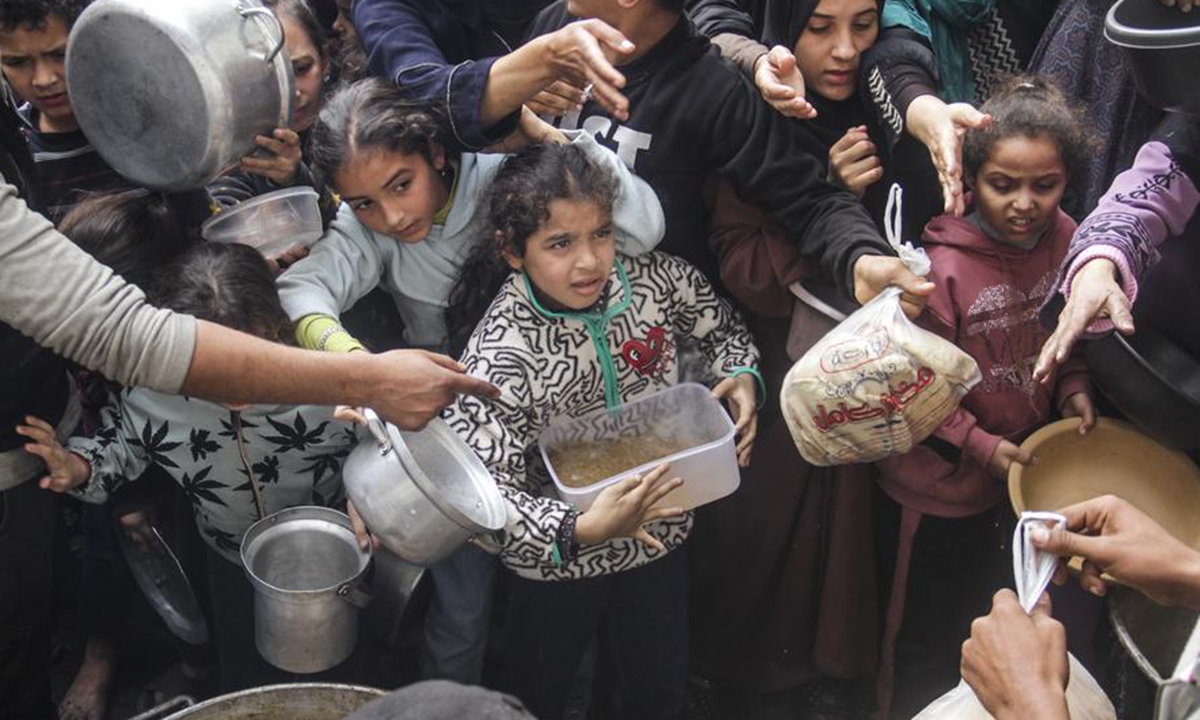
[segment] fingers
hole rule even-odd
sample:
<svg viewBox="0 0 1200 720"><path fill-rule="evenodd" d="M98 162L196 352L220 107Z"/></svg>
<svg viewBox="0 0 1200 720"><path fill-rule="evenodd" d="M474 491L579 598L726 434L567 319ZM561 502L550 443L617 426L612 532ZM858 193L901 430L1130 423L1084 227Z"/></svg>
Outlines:
<svg viewBox="0 0 1200 720"><path fill-rule="evenodd" d="M1085 559L1082 565L1080 576L1080 585L1086 591L1098 597L1102 597L1106 594L1107 588L1106 584L1101 576L1102 572L1101 568L1096 564L1089 560Z"/></svg>
<svg viewBox="0 0 1200 720"><path fill-rule="evenodd" d="M658 483L661 479L670 469L669 463L663 463L644 475L643 478L652 485Z"/></svg>
<svg viewBox="0 0 1200 720"><path fill-rule="evenodd" d="M714 398L719 400L724 398L737 387L737 381L735 377L726 377L717 384L711 391Z"/></svg>
<svg viewBox="0 0 1200 720"><path fill-rule="evenodd" d="M651 535L643 528L639 528L633 533L633 538L658 552L665 552L665 546L656 538Z"/></svg>
<svg viewBox="0 0 1200 720"><path fill-rule="evenodd" d="M365 524L358 513L352 501L347 501L347 513L350 519L354 533L359 545L360 549L365 550L373 543Z"/></svg>
<svg viewBox="0 0 1200 720"><path fill-rule="evenodd" d="M343 422L348 422L366 426L368 424L368 420L365 415L361 412L361 408L356 408L342 405L335 408L334 414L334 418Z"/></svg>
<svg viewBox="0 0 1200 720"><path fill-rule="evenodd" d="M1039 549L1063 557L1082 557L1087 558L1094 554L1101 539L1079 534L1063 528L1051 530L1043 528L1035 528L1029 532L1032 544Z"/></svg>
<svg viewBox="0 0 1200 720"><path fill-rule="evenodd" d="M642 489L646 492L641 502L643 508L649 509L656 505L664 498L672 492L682 486L685 482L680 478L676 477L666 482L661 483L655 486L647 482L643 484ZM648 487L649 491L645 491Z"/></svg>
<svg viewBox="0 0 1200 720"><path fill-rule="evenodd" d="M751 455L757 432L757 413L755 413L750 420L741 436L737 445L736 450L740 467L748 467L750 463Z"/></svg>
<svg viewBox="0 0 1200 720"><path fill-rule="evenodd" d="M445 368L460 373L465 372L466 367L456 360L446 355L422 350L417 352L421 353L424 357Z"/></svg>
<svg viewBox="0 0 1200 720"><path fill-rule="evenodd" d="M1084 435L1094 427L1096 423L1096 414L1094 405L1089 398L1085 395L1081 401L1082 405L1082 411L1081 415L1083 420L1079 428L1079 434Z"/></svg>
<svg viewBox="0 0 1200 720"><path fill-rule="evenodd" d="M1105 305L1105 309L1114 326L1124 335L1131 335L1135 329L1129 301L1123 292L1116 292L1109 295Z"/></svg>
<svg viewBox="0 0 1200 720"><path fill-rule="evenodd" d="M464 395L497 399L502 395L500 389L488 381L465 374L459 374L451 377L447 384L449 389L457 395Z"/></svg>
<svg viewBox="0 0 1200 720"><path fill-rule="evenodd" d="M924 278L916 275L897 259L897 266L888 284L898 287L906 294L921 297L927 297L935 291L936 285Z"/></svg>
<svg viewBox="0 0 1200 720"><path fill-rule="evenodd" d="M621 32L601 20L589 20L584 23L587 30L601 42L622 56L631 54L636 49L634 44L624 36ZM621 85L624 85L624 77L613 69L610 80Z"/></svg>
<svg viewBox="0 0 1200 720"><path fill-rule="evenodd" d="M658 508L653 508L647 511L643 516L643 524L648 524L663 519L682 516L686 511L681 507Z"/></svg>
<svg viewBox="0 0 1200 720"><path fill-rule="evenodd" d="M1039 615L1047 617L1052 617L1052 601L1049 593L1043 592L1041 596L1038 598L1030 612L1030 616L1035 616Z"/></svg>
<svg viewBox="0 0 1200 720"><path fill-rule="evenodd" d="M1013 455L1012 454L1011 462L1026 466L1036 464L1036 458L1026 449L1018 447Z"/></svg>

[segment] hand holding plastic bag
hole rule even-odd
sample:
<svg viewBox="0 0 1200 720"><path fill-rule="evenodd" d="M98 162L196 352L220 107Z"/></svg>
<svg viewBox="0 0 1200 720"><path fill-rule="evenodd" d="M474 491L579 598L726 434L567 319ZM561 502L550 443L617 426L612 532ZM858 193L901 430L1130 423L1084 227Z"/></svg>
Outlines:
<svg viewBox="0 0 1200 720"><path fill-rule="evenodd" d="M803 355L785 376L780 398L785 420L802 456L811 464L821 466L871 462L907 452L924 440L955 410L963 396L981 379L976 361L950 342L913 324L902 310L900 289L890 287L843 321ZM888 239L911 271L921 277L930 271L930 262L925 252L899 240L899 230L888 224ZM888 206L899 205L899 193L895 186Z"/></svg>
<svg viewBox="0 0 1200 720"><path fill-rule="evenodd" d="M1027 528L1034 523L1047 525L1052 528L1065 522L1065 518L1060 514L1027 512L1023 514L1014 533L1013 548L1013 565L1018 597L1022 607L1028 614L1046 589L1058 560L1054 555L1037 550L1028 538ZM1115 710L1093 677L1073 656L1068 655L1069 673L1066 695L1069 717L1073 720L1116 720ZM993 716L984 708L969 685L963 680L954 689L936 700L915 716L914 720L993 720Z"/></svg>

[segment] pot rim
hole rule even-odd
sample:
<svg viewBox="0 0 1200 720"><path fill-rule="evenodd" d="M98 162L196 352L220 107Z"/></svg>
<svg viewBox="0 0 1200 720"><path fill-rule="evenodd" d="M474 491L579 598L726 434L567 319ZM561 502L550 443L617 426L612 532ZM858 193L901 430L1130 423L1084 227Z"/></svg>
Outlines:
<svg viewBox="0 0 1200 720"><path fill-rule="evenodd" d="M1182 401L1192 409L1200 412L1200 400L1183 391L1173 382L1167 378L1134 347L1133 347L1125 336L1118 332L1114 332L1109 336L1114 339L1119 349L1157 382L1167 389L1173 396ZM1161 333L1149 328L1144 328L1138 331L1161 336ZM1097 342L1104 342L1106 338L1102 338Z"/></svg>
<svg viewBox="0 0 1200 720"><path fill-rule="evenodd" d="M402 470L433 505L457 526L471 534L500 531L505 526L507 515L495 480L472 449L464 443L454 430L442 420L435 418L423 429L414 433L432 433L452 445L461 443L459 460L473 467L466 469L491 521L491 525L475 522L456 506L441 496L436 483L422 469L405 441L405 433L390 423L386 425ZM482 477L488 479L492 483L481 482Z"/></svg>
<svg viewBox="0 0 1200 720"><path fill-rule="evenodd" d="M364 549L356 542L352 544L361 558L365 555L365 560L359 570L349 577L328 587L305 590L291 590L273 585L260 578L253 571L247 557L247 553L252 543L268 529L288 520L322 520L346 529L353 535L354 531L348 515L339 511L321 506L303 505L281 509L257 521L248 529L243 537L239 554L244 572L255 588L269 591L282 597L293 598L309 598L338 591L342 586L359 581L368 570L373 556L373 548L369 547ZM296 517L283 517L292 514Z"/></svg>
<svg viewBox="0 0 1200 720"><path fill-rule="evenodd" d="M1184 27L1157 29L1138 28L1125 24L1117 19L1117 14L1130 0L1118 0L1109 10L1105 17L1104 32L1105 39L1117 46L1130 49L1161 50L1180 49L1192 47L1200 47L1200 24L1195 24ZM1185 20L1192 20L1173 8L1169 8Z"/></svg>
<svg viewBox="0 0 1200 720"><path fill-rule="evenodd" d="M377 697L382 697L387 694L384 690L364 685L335 683L314 683L283 683L259 686L217 696L183 709L178 712L168 716L167 720L179 717L185 717L189 714L204 710L243 698L253 697L277 691L326 689L344 691L351 691Z"/></svg>

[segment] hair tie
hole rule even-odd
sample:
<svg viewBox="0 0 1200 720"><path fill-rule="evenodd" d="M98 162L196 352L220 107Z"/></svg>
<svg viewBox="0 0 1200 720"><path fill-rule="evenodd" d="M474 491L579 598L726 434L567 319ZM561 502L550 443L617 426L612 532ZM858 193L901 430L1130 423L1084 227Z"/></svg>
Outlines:
<svg viewBox="0 0 1200 720"><path fill-rule="evenodd" d="M1017 90L1022 90L1027 89L1032 90L1036 90L1037 86L1031 82L1020 82L1016 87Z"/></svg>

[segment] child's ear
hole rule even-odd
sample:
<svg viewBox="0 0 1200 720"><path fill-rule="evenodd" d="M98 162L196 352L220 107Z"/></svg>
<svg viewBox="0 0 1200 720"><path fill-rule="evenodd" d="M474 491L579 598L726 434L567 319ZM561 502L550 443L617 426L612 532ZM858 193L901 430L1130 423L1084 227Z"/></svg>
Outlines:
<svg viewBox="0 0 1200 720"><path fill-rule="evenodd" d="M432 156L434 169L440 172L445 168L446 162L445 150L439 145L431 142L432 148Z"/></svg>
<svg viewBox="0 0 1200 720"><path fill-rule="evenodd" d="M523 267L523 259L513 252L511 245L502 231L496 231L494 234L494 239L496 250L499 256L509 267L515 271L520 271Z"/></svg>

